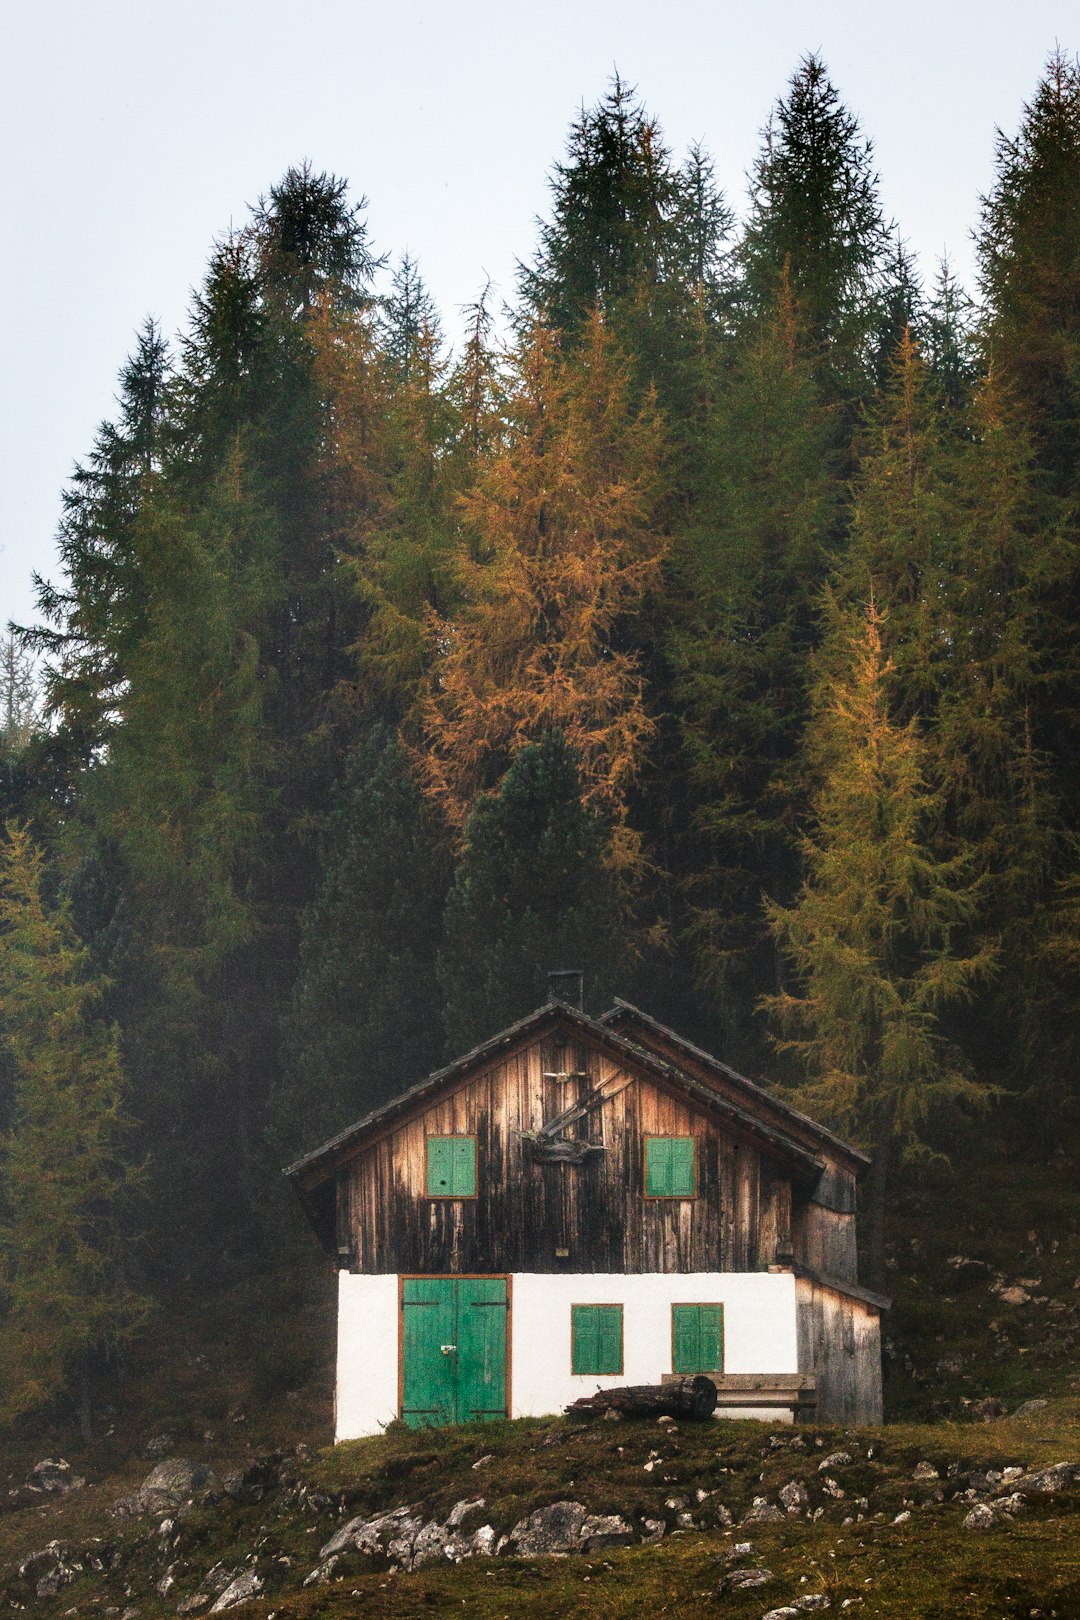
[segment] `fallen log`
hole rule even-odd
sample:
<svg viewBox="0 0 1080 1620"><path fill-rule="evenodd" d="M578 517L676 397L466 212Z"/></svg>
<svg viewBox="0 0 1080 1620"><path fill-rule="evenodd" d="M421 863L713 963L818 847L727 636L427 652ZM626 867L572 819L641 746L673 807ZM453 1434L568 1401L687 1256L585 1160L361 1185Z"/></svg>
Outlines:
<svg viewBox="0 0 1080 1620"><path fill-rule="evenodd" d="M703 1374L692 1377L674 1378L661 1385L625 1386L609 1389L599 1389L592 1395L582 1397L564 1408L566 1415L593 1415L613 1411L625 1416L665 1416L689 1418L700 1421L711 1417L717 1405L717 1392L715 1383Z"/></svg>

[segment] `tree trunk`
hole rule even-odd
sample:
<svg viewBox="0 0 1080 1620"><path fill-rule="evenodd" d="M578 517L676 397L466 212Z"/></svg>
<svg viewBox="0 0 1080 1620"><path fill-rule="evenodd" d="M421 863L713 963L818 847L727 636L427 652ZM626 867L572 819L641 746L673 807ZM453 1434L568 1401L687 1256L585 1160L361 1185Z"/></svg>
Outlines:
<svg viewBox="0 0 1080 1620"><path fill-rule="evenodd" d="M715 1383L703 1374L662 1385L628 1386L598 1391L590 1396L582 1397L564 1409L568 1415L602 1413L613 1410L627 1416L651 1416L664 1415L702 1420L710 1418L717 1404L717 1391Z"/></svg>

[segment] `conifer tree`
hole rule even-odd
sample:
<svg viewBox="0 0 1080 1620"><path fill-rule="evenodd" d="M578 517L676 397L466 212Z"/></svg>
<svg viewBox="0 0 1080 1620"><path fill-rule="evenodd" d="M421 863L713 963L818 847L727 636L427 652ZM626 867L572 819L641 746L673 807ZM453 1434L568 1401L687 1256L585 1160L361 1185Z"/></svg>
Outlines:
<svg viewBox="0 0 1080 1620"><path fill-rule="evenodd" d="M354 751L336 788L322 836L324 885L304 915L298 974L285 1027L285 1074L275 1108L276 1134L286 1155L315 1145L426 1074L441 1055L442 1033L436 966L450 865L400 746L389 729L379 726Z"/></svg>
<svg viewBox="0 0 1080 1620"><path fill-rule="evenodd" d="M582 968L590 1006L600 1009L609 1002L627 944L618 883L611 866L611 847L602 815L583 805L574 754L558 731L546 733L518 753L496 792L479 796L466 824L464 848L446 906L445 942L438 966L443 995L447 1055L452 1058L547 1000L547 973L555 968Z"/></svg>
<svg viewBox="0 0 1080 1620"><path fill-rule="evenodd" d="M432 614L429 631L432 660L420 716L422 766L427 790L441 803L452 825L462 828L476 793L494 787L518 750L547 730L561 730L580 763L585 803L610 815L620 860L634 861L637 842L627 820L628 800L652 726L643 704L639 663L627 637L648 593L659 585L666 540L656 521L665 443L654 409L632 407L628 364L598 315L564 357L553 334L537 326L521 341L515 357L508 404L510 427L505 443L483 465L462 506L470 550L457 564L463 605L452 618Z"/></svg>
<svg viewBox="0 0 1080 1620"><path fill-rule="evenodd" d="M978 1105L988 1097L941 1030L941 1010L969 995L993 959L990 948L964 955L952 943L977 903L965 856L942 859L933 850L935 799L925 774L924 751L914 723L898 724L891 714L889 691L894 669L883 647L884 613L872 600L861 616L843 613L834 605L816 688L808 751L815 776L812 829L803 847L806 877L793 905L769 907L772 926L797 975L797 986L767 998L766 1005L782 1035L778 1045L798 1058L807 1080L798 1094L808 1108L872 1151L864 1254L871 1280L883 1279L884 1221L895 1167L901 1157L927 1152L927 1126L941 1108Z"/></svg>
<svg viewBox="0 0 1080 1620"><path fill-rule="evenodd" d="M862 137L856 118L844 106L819 56L804 57L772 114L752 176L750 215L741 249L742 296L749 310L767 314L775 305L785 280L797 314L802 344L815 366L816 379L828 402L859 397L866 388L869 340L874 320L878 279L888 239L880 208L871 144Z"/></svg>
<svg viewBox="0 0 1080 1620"><path fill-rule="evenodd" d="M695 518L674 540L667 598L667 655L674 672L674 705L679 721L683 757L675 772L692 824L676 858L688 903L698 982L722 1013L728 1049L748 1038L747 1016L759 986L775 981L764 925L763 897L788 898L796 880L795 824L797 755L807 712L808 657L816 631L815 596L822 582L836 498L828 413L822 408L809 364L799 353L791 299L783 293L779 309L744 332L712 410L702 461L701 491Z"/></svg>
<svg viewBox="0 0 1080 1620"><path fill-rule="evenodd" d="M406 252L401 256L393 273L390 292L382 299L381 324L384 349L399 377L405 382L409 382L416 358L437 345L439 329L437 309L420 275L416 261Z"/></svg>
<svg viewBox="0 0 1080 1620"><path fill-rule="evenodd" d="M94 1360L131 1336L145 1319L147 1305L124 1276L124 1209L137 1177L126 1157L127 1124L117 1034L96 1013L102 987L88 976L86 953L77 946L66 911L50 911L44 902L42 857L26 829L9 822L0 858L0 1028L12 1089L3 1116L0 1143L0 1358L5 1374L0 1393L0 1422L38 1407L77 1385L85 1423Z"/></svg>

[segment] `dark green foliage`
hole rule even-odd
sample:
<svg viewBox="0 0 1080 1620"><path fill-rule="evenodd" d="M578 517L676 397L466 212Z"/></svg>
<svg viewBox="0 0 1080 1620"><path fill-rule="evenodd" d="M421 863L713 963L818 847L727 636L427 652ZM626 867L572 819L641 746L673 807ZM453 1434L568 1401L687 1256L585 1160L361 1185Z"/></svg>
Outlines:
<svg viewBox="0 0 1080 1620"><path fill-rule="evenodd" d="M786 281L797 316L802 341L828 398L848 399L866 387L867 344L874 325L878 279L887 245L870 142L862 138L856 118L844 106L819 56L806 56L774 109L752 177L751 212L741 250L743 301L750 310L763 313L773 307Z"/></svg>
<svg viewBox="0 0 1080 1620"><path fill-rule="evenodd" d="M585 975L587 1007L598 1011L608 1005L623 963L626 941L618 884L608 865L608 832L600 815L581 806L578 768L562 736L554 731L518 753L498 792L480 797L467 823L464 848L446 907L445 940L439 963L448 1056L455 1056L547 1000L547 972L561 968L581 968Z"/></svg>
<svg viewBox="0 0 1080 1620"><path fill-rule="evenodd" d="M441 1050L440 998L435 969L450 864L396 739L385 727L377 727L350 756L335 791L321 840L322 889L304 914L297 978L284 1028L285 1073L275 1107L275 1130L286 1154L315 1145L432 1070Z"/></svg>

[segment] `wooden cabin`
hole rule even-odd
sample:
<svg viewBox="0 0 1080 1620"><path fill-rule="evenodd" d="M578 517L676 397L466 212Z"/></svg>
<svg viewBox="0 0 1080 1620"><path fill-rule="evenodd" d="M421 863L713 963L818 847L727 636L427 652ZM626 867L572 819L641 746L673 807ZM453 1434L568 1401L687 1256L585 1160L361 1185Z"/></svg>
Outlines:
<svg viewBox="0 0 1080 1620"><path fill-rule="evenodd" d="M858 1283L855 1225L856 1183L869 1161L859 1150L624 1001L597 1020L558 998L383 1106L286 1170L339 1276L336 1432L338 1440L372 1434L396 1416L413 1425L553 1413L601 1385L658 1383L674 1374L705 1373L718 1383L718 1412L792 1421L811 1410L824 1422L881 1421L880 1313L889 1302Z"/></svg>

